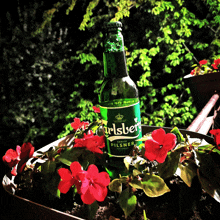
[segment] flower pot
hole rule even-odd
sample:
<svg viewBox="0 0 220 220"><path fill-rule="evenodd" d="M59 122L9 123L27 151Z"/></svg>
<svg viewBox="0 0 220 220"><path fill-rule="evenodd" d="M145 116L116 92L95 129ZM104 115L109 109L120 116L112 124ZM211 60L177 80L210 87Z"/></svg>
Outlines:
<svg viewBox="0 0 220 220"><path fill-rule="evenodd" d="M4 201L7 201L8 204L10 204L8 208L9 212L6 216L10 219L29 219L27 220L34 219L47 219L72 220L70 219L82 220L82 218L77 217L45 206L29 200L18 196L14 194L16 186L14 183L14 178L9 175L5 175L2 182L4 188L6 192L6 197ZM192 138L196 138L203 139L209 143L213 143L213 139L209 136L203 135L198 133L192 132L186 130L180 129L181 133L184 135L188 135ZM45 151L49 149L50 147L58 145L61 142L67 142L69 141L71 137L69 136L67 137L56 141L40 149L40 151ZM158 127L151 126L147 126L143 125L142 130L143 134L145 134L151 132L156 129L158 129ZM165 132L170 132L171 128L164 128ZM174 196L177 197L176 193ZM165 219L169 219L171 218L167 218Z"/></svg>
<svg viewBox="0 0 220 220"><path fill-rule="evenodd" d="M215 73L207 74L203 75L193 76L190 74L187 75L183 78L186 83L187 87L188 85L192 94L193 100L194 98L196 109L197 107L198 112L200 112L212 96L215 93L219 91L220 91L220 73L219 72Z"/></svg>

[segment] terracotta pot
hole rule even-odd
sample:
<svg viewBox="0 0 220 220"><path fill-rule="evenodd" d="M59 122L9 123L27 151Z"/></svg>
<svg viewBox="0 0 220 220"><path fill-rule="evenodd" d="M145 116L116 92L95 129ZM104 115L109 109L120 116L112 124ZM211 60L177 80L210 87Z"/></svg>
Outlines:
<svg viewBox="0 0 220 220"><path fill-rule="evenodd" d="M37 220L47 219L47 220L51 219L52 220L56 219L63 220L71 220L73 219L78 220L82 220L84 219L50 208L42 205L31 201L27 199L20 197L14 194L15 190L15 185L12 178L10 176L6 175L5 175L2 182L3 186L4 190L5 188L6 194L4 200L8 205L9 203L8 208L7 219L19 219L28 220L32 219ZM213 139L209 136L203 135L198 133L192 132L186 130L180 129L180 130L183 135L188 134L186 135L190 135L191 138L197 138L204 139L209 143L213 143ZM66 142L70 140L70 136L69 135L68 137L58 140L38 150L43 151L45 151L51 147L51 146L55 146L62 142ZM145 134L153 131L154 130L159 128L160 127L148 126L143 125L142 128L143 134ZM165 132L170 132L171 128L164 128Z"/></svg>
<svg viewBox="0 0 220 220"><path fill-rule="evenodd" d="M183 78L186 83L187 86L189 86L193 98L195 102L195 105L198 111L200 112L212 96L215 93L220 91L220 72L216 72L218 73L204 74L206 75L193 76L190 74L187 75Z"/></svg>

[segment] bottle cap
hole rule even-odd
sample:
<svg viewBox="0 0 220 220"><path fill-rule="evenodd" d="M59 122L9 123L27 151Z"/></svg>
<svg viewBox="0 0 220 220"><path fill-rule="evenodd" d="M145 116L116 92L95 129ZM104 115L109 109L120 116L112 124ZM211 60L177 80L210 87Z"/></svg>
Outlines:
<svg viewBox="0 0 220 220"><path fill-rule="evenodd" d="M121 30L122 26L122 23L119 21L115 22L109 22L105 24L105 29L108 31Z"/></svg>

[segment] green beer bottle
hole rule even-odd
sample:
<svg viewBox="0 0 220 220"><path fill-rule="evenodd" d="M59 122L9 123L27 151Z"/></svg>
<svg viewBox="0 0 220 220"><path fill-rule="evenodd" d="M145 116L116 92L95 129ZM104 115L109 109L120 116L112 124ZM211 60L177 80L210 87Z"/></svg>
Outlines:
<svg viewBox="0 0 220 220"><path fill-rule="evenodd" d="M128 75L127 71L123 36L121 32L122 30L122 22L110 22L105 25L104 46L104 52L103 56L104 66L104 79L99 98L100 106L100 111L104 126L106 139L106 145L109 157L109 165L114 167L119 167L124 165L123 160L132 150L135 145L138 145L142 142L136 141L142 137L141 128L141 123L140 108L137 88L135 84Z"/></svg>

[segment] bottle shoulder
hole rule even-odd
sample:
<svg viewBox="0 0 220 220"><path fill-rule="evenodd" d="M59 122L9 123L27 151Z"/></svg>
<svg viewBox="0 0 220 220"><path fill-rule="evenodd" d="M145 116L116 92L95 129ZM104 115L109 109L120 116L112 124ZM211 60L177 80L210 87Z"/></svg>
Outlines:
<svg viewBox="0 0 220 220"><path fill-rule="evenodd" d="M104 80L101 90L100 95L100 102L108 101L117 99L130 98L138 98L138 90L133 80L128 76L120 78L108 78Z"/></svg>

